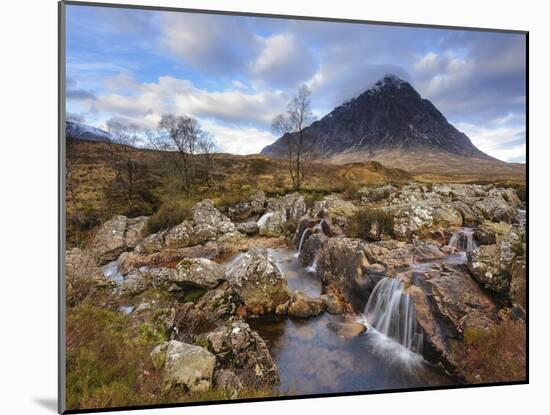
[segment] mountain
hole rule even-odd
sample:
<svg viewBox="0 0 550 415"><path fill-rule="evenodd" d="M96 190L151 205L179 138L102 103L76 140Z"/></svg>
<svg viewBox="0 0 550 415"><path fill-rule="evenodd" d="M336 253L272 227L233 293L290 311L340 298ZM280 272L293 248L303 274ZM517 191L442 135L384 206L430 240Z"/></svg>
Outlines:
<svg viewBox="0 0 550 415"><path fill-rule="evenodd" d="M470 173L472 164L484 170L491 166L496 166L508 170L509 165L486 154L477 148L465 134L457 130L429 100L425 99L407 82L394 75L387 75L362 94L346 102L305 129L306 147L314 150L321 158L335 163L364 162L368 160L375 160L391 167L398 167L412 172L453 174ZM262 150L261 154L274 158L285 158L285 141L282 137ZM517 170L517 165L512 170Z"/></svg>
<svg viewBox="0 0 550 415"><path fill-rule="evenodd" d="M110 134L104 130L81 123L72 121L66 121L66 133L67 139L74 139L92 141L106 142L110 142Z"/></svg>

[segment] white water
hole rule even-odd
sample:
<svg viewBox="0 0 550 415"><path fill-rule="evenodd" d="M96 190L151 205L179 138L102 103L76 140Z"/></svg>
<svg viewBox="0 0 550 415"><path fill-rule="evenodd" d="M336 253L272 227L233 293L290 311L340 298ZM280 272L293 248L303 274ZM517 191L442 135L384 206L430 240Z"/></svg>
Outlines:
<svg viewBox="0 0 550 415"><path fill-rule="evenodd" d="M417 325L415 312L409 295L404 292L404 285L402 281L396 278L387 278L387 277L378 282L368 300L364 314L368 324L371 327L381 334L396 341L410 351L421 354L422 352L423 337L420 329Z"/></svg>
<svg viewBox="0 0 550 415"><path fill-rule="evenodd" d="M306 271L310 273L314 273L315 274L317 272L318 258L319 257L318 252L315 256L314 260L310 266L306 267Z"/></svg>
<svg viewBox="0 0 550 415"><path fill-rule="evenodd" d="M257 222L258 227L264 226L269 219L270 218L273 216L273 212L268 212L261 216L259 220Z"/></svg>
<svg viewBox="0 0 550 415"><path fill-rule="evenodd" d="M517 209L517 214L516 218L519 224L523 226L527 225L526 224L526 210L522 209Z"/></svg>
<svg viewBox="0 0 550 415"><path fill-rule="evenodd" d="M305 239L306 233L311 233L311 230L308 228L306 228L303 232L301 236L297 252L293 255L296 257L298 257L300 253Z"/></svg>
<svg viewBox="0 0 550 415"><path fill-rule="evenodd" d="M449 246L459 251L470 252L478 248L477 244L473 238L474 230L470 228L461 228L454 233L450 239Z"/></svg>
<svg viewBox="0 0 550 415"><path fill-rule="evenodd" d="M119 271L119 266L118 259L107 264L102 268L102 272L105 277L113 280L118 283L122 283L124 281L124 277Z"/></svg>

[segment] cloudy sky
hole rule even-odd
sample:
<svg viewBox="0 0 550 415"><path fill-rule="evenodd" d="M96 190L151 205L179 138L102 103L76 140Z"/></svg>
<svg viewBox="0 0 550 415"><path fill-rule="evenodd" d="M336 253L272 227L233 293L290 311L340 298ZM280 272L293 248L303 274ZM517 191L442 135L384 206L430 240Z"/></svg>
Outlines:
<svg viewBox="0 0 550 415"><path fill-rule="evenodd" d="M525 162L525 44L524 35L342 23L321 22L106 8L69 5L67 9L67 113L81 116L86 123L103 129L111 118L153 129L163 113L186 114L197 118L205 130L212 132L221 151L244 154L257 152L276 139L270 128L272 118L284 110L288 101L302 83L311 87L314 110L319 118L347 100L361 93L386 73L393 73L412 84L423 97L430 99L457 128L466 133L480 149L499 159L515 162Z"/></svg>

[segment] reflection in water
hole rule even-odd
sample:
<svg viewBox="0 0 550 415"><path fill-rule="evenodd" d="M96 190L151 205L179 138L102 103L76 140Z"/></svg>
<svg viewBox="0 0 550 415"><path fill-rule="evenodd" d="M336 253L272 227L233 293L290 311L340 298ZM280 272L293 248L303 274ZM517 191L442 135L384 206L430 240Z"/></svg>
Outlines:
<svg viewBox="0 0 550 415"><path fill-rule="evenodd" d="M418 387L450 384L451 380L442 375L426 364L419 355L414 354L399 344L371 328L363 334L350 338L342 338L333 330L331 322L344 322L347 318L326 313L318 317L307 319L296 319L278 316L267 316L249 320L251 327L267 340L273 357L279 369L281 394L287 395L361 391ZM291 290L300 290L311 296L318 296L321 292L321 284L315 275L308 273L290 250L270 250L270 254L279 264L286 276Z"/></svg>

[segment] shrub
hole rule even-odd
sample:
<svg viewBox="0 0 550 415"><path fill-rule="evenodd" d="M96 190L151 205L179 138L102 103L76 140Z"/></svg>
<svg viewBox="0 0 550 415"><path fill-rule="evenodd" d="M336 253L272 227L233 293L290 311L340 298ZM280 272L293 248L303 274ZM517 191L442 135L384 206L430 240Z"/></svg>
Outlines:
<svg viewBox="0 0 550 415"><path fill-rule="evenodd" d="M249 167L249 171L251 175L259 175L266 174L270 173L270 172L272 168L272 164L269 160L261 159L251 159L250 162Z"/></svg>
<svg viewBox="0 0 550 415"><path fill-rule="evenodd" d="M184 199L182 200L176 200L162 204L159 210L148 219L146 229L146 234L152 234L164 229L168 229L179 224L185 220L189 219L191 216L192 208L196 202L194 199Z"/></svg>
<svg viewBox="0 0 550 415"><path fill-rule="evenodd" d="M312 192L310 193L306 193L304 196L305 203L308 210L313 209L315 201L319 201L323 199L324 194L320 192Z"/></svg>
<svg viewBox="0 0 550 415"><path fill-rule="evenodd" d="M349 232L351 236L368 240L381 240L383 235L393 237L393 233L394 217L392 213L379 209L374 209L366 208L359 211L349 218L348 223Z"/></svg>
<svg viewBox="0 0 550 415"><path fill-rule="evenodd" d="M244 186L238 189L228 189L219 196L214 200L216 208L223 210L228 207L236 205L247 200L251 192L249 187Z"/></svg>
<svg viewBox="0 0 550 415"><path fill-rule="evenodd" d="M465 349L462 354L462 358L468 381L472 383L487 383L526 380L526 328L523 322L506 321L489 329L477 328L465 328L464 336Z"/></svg>

